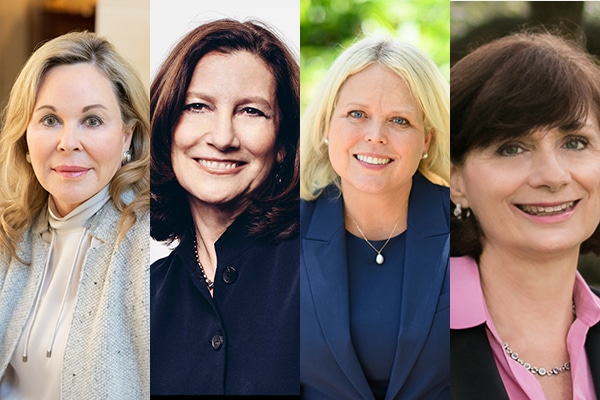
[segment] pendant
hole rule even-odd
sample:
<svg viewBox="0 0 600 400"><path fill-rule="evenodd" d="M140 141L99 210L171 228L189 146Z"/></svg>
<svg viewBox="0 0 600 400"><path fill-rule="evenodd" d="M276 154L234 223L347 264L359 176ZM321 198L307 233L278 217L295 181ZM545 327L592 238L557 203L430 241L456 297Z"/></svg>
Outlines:
<svg viewBox="0 0 600 400"><path fill-rule="evenodd" d="M384 256L383 258L382 254L378 253L375 259L376 263L379 265L383 264L384 262Z"/></svg>

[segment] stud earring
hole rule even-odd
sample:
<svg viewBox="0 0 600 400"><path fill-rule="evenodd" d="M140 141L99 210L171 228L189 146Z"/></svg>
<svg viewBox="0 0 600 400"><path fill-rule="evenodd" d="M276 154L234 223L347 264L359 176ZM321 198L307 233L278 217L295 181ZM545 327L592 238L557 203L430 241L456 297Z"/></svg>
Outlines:
<svg viewBox="0 0 600 400"><path fill-rule="evenodd" d="M428 152L424 152L422 156L422 159L426 159L428 156Z"/></svg>
<svg viewBox="0 0 600 400"><path fill-rule="evenodd" d="M26 152L25 157L27 163L31 164L31 157L29 152Z"/></svg>
<svg viewBox="0 0 600 400"><path fill-rule="evenodd" d="M131 152L128 150L123 153L122 161L122 165L124 165L130 162L131 160Z"/></svg>
<svg viewBox="0 0 600 400"><path fill-rule="evenodd" d="M325 144L328 145L329 143L329 141L327 137L324 139Z"/></svg>

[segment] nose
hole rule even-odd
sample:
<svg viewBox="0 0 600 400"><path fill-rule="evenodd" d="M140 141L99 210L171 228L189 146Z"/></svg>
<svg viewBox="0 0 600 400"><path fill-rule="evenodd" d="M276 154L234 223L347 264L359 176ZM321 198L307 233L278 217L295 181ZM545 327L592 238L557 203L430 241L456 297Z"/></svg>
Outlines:
<svg viewBox="0 0 600 400"><path fill-rule="evenodd" d="M239 141L236 124L232 115L225 112L217 112L216 114L207 139L210 144L221 151L225 151L239 147Z"/></svg>
<svg viewBox="0 0 600 400"><path fill-rule="evenodd" d="M368 142L384 144L387 143L387 133L385 121L381 121L374 119L367 125L364 138Z"/></svg>
<svg viewBox="0 0 600 400"><path fill-rule="evenodd" d="M537 187L546 188L553 192L559 191L559 190L570 183L571 179L571 175L568 166L567 161L560 158L561 157L552 150L547 151L541 151L532 158L533 170L529 178L530 185L533 187Z"/></svg>
<svg viewBox="0 0 600 400"><path fill-rule="evenodd" d="M57 150L69 152L82 150L82 147L78 130L77 124L71 124L65 123L60 131L57 146Z"/></svg>

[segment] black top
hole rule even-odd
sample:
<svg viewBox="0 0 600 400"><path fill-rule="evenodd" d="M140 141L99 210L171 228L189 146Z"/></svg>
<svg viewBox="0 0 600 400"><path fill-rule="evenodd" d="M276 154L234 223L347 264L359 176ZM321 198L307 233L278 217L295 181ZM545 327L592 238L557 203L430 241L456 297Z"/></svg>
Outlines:
<svg viewBox="0 0 600 400"><path fill-rule="evenodd" d="M353 345L366 378L376 399L384 399L391 375L398 339L401 309L402 287L405 253L405 235L401 234L391 239L381 253L386 261L379 266L375 260L377 253L362 239L346 231L350 310L350 327ZM387 240L371 241L375 248L381 249Z"/></svg>
<svg viewBox="0 0 600 400"><path fill-rule="evenodd" d="M185 234L180 244L169 256L152 264L151 269L151 395L172 394L299 394L299 241L297 237L278 244L269 243L247 237L245 218L239 217L215 243L218 263L215 277L214 298L210 296L197 264L193 247L194 240L192 232Z"/></svg>

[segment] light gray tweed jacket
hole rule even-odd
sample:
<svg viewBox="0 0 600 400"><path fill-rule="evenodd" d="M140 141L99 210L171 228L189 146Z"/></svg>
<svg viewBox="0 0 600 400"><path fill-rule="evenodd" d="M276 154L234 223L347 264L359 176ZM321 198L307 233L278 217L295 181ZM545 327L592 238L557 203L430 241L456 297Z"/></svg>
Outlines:
<svg viewBox="0 0 600 400"><path fill-rule="evenodd" d="M83 265L78 295L63 361L61 399L149 399L149 214L140 218L119 245L117 245L117 224L120 214L115 208L110 200L89 222L90 233L94 238ZM50 244L42 239L42 234L48 231L47 209L38 217L20 245L21 257L25 260L31 259L31 266L24 265L16 260L0 255L0 376L3 375L12 356L33 304L42 276Z"/></svg>

